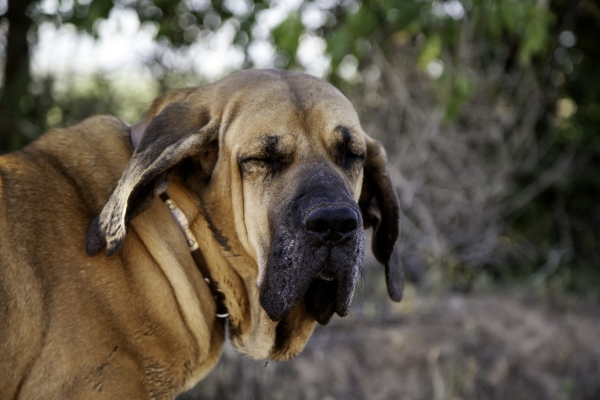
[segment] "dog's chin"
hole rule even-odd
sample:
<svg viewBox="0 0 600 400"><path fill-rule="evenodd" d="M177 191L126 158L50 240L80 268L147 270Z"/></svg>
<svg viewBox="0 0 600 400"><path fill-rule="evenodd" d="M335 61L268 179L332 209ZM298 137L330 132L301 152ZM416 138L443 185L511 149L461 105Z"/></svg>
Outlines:
<svg viewBox="0 0 600 400"><path fill-rule="evenodd" d="M327 325L335 312L342 317L346 316L349 311L352 297L351 293L340 297L339 295L338 280L325 279L316 278L311 283L304 297L307 312L321 325Z"/></svg>
<svg viewBox="0 0 600 400"><path fill-rule="evenodd" d="M322 325L328 324L335 312L342 318L348 314L352 299L355 285L359 275L359 267L362 263L362 241L358 240L352 245L330 249L325 246L298 250L289 253L299 256L294 258L284 252L287 248L281 244L286 242L276 242L277 246L272 251L262 279L259 285L259 303L271 320L277 322L282 320L300 303L304 300L304 305L309 316Z"/></svg>
<svg viewBox="0 0 600 400"><path fill-rule="evenodd" d="M286 317L297 304L303 299L305 304L306 310L310 316L320 324L324 325L328 324L335 312L341 317L346 316L349 311L352 299L353 285L340 285L338 279L327 276L318 276L308 283L308 289L297 288L296 292L298 296L296 301L292 300L283 304L276 296L272 296L272 290L265 290L267 285L262 285L260 296L261 305L273 321L279 321Z"/></svg>
<svg viewBox="0 0 600 400"><path fill-rule="evenodd" d="M304 297L307 311L320 325L327 325L335 312L336 304L337 284L337 280L326 280L316 278L311 283Z"/></svg>

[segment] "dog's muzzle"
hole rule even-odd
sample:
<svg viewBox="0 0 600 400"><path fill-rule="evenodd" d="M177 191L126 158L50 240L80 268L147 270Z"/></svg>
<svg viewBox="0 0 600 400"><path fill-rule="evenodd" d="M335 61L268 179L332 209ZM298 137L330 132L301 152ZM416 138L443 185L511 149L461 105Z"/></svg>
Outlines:
<svg viewBox="0 0 600 400"><path fill-rule="evenodd" d="M325 173L318 171L310 174L305 174L304 183L300 182L292 200L273 214L271 248L267 265L260 287L260 303L271 319L278 321L285 317L300 301L304 300L307 311L318 323L327 324L334 313L344 317L349 311L353 293L363 259L364 247L363 221L358 205L349 192L343 180L337 175L329 171Z"/></svg>

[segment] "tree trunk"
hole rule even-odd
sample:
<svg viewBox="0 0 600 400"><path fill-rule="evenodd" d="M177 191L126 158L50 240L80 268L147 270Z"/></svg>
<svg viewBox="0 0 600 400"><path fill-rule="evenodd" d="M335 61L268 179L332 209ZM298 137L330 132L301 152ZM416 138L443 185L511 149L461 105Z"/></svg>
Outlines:
<svg viewBox="0 0 600 400"><path fill-rule="evenodd" d="M27 15L27 11L34 0L8 0L8 10L4 17L8 19L9 25L7 40L4 80L0 102L0 153L11 151L24 145L28 140L23 134L20 123L26 116L22 109L20 100L28 91L28 85L30 81L29 68L29 49L27 34L33 22Z"/></svg>

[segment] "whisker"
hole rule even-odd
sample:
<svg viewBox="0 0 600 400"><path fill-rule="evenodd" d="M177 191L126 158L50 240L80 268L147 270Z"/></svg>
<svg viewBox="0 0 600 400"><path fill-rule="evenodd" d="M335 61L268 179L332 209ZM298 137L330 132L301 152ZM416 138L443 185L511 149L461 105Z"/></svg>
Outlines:
<svg viewBox="0 0 600 400"><path fill-rule="evenodd" d="M360 278L357 284L357 288L355 289L360 292L362 288L362 299L360 299L360 303L361 307L363 305L366 298L367 288L368 282L365 275L362 265L359 269Z"/></svg>

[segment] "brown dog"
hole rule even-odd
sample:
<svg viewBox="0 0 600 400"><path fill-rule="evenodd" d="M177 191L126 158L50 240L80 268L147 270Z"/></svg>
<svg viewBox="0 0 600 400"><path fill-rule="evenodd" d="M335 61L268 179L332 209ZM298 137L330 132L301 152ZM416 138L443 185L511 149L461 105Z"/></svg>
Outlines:
<svg viewBox="0 0 600 400"><path fill-rule="evenodd" d="M374 226L373 248L376 258L385 265L389 292L393 300L401 300L403 280L395 246L399 232L399 205L386 168L386 156L381 144L363 133L357 115L348 100L328 83L308 75L274 70L237 72L215 83L176 91L157 99L147 111L146 119L133 129L113 117L93 117L74 127L52 130L21 151L0 157L0 399L168 399L189 388L203 378L217 362L224 338L223 320L215 316L217 303L190 253L184 234L164 203L156 198L166 192L185 215L211 275L218 287L229 314L230 341L242 353L253 358L289 359L302 350L317 321L325 325L334 313L346 316L362 262L364 246L363 227Z"/></svg>

